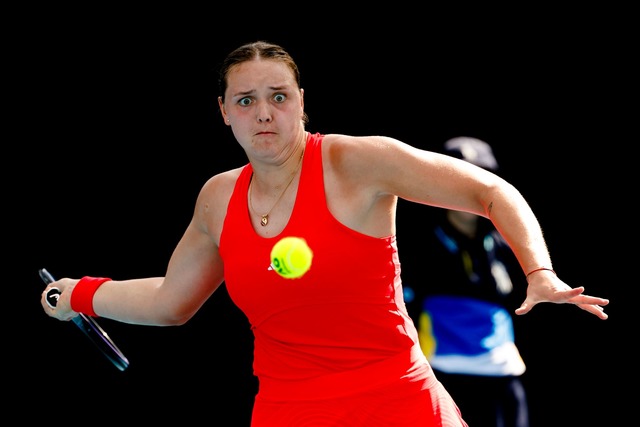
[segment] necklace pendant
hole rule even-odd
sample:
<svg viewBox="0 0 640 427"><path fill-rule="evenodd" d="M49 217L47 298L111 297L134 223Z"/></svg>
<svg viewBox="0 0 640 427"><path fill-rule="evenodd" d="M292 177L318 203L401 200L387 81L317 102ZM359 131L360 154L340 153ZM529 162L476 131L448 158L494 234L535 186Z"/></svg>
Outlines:
<svg viewBox="0 0 640 427"><path fill-rule="evenodd" d="M260 224L264 227L265 226L268 224L268 214L266 214L261 216Z"/></svg>

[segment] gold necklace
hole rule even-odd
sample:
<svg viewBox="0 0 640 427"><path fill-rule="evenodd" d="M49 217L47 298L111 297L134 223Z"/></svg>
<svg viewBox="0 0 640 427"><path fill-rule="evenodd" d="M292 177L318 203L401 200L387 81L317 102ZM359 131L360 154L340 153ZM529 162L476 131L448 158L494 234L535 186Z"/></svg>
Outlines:
<svg viewBox="0 0 640 427"><path fill-rule="evenodd" d="M299 170L301 166L304 153L304 150L303 150L300 157L299 162L291 177L289 181L282 191L274 204L268 212L264 214L259 214L253 206L252 199L252 190L253 174L249 187L249 206L253 212L261 217L260 224L264 227L268 225L269 220L269 216L271 212L279 202L293 181Z"/></svg>

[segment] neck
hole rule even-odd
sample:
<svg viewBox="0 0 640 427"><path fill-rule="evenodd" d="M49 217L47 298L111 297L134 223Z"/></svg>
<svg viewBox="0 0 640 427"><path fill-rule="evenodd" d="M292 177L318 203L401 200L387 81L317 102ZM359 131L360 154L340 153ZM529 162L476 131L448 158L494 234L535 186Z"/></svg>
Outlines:
<svg viewBox="0 0 640 427"><path fill-rule="evenodd" d="M296 162L293 170L287 178L276 186L271 186L272 191L262 191L262 197L255 197L261 202L257 203L258 209L255 208L253 202L253 189L258 180L254 173L251 178L251 182L249 184L248 195L249 209L260 218L260 225L265 228L269 223L269 217L271 213L276 207L284 196L287 191L291 186L301 168L304 154L305 145L302 145L298 158L297 153L298 149L294 150ZM267 209L262 208L266 205L271 206ZM266 186L270 186L268 182Z"/></svg>
<svg viewBox="0 0 640 427"><path fill-rule="evenodd" d="M253 172L252 183L256 190L267 195L279 194L279 190L286 186L292 174L296 174L300 167L306 144L306 132L303 132L302 137L297 138L296 140L283 155L286 158L279 164L259 162L252 162Z"/></svg>

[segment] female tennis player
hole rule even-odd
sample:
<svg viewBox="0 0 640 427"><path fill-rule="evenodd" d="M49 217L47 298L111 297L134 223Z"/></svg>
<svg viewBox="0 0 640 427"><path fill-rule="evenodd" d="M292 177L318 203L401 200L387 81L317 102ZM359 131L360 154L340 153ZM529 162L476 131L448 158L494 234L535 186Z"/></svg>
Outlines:
<svg viewBox="0 0 640 427"><path fill-rule="evenodd" d="M183 325L224 282L233 301L248 316L254 336L254 372L260 382L252 413L252 427L319 426L372 427L467 426L457 406L435 376L421 350L415 327L404 306L395 223L398 198L431 206L470 212L490 219L511 246L528 280L527 296L515 314L524 315L542 302L571 304L604 320L607 299L586 295L583 287L570 287L556 275L538 220L519 191L496 175L465 161L415 148L392 137L312 133L306 130L307 119L298 66L283 47L261 41L240 46L229 54L221 65L219 103L221 116L248 157L247 165L212 176L203 186L196 200L193 217L169 260L164 276L125 280L91 277L61 279L51 284L61 290L56 307L49 307L43 291L42 307L49 316L67 321L82 313L140 325ZM270 267L271 246L286 235L305 238L314 254L310 270L299 279L285 279ZM336 94L336 102L355 102L347 94ZM405 108L402 102L394 102L394 108Z"/></svg>

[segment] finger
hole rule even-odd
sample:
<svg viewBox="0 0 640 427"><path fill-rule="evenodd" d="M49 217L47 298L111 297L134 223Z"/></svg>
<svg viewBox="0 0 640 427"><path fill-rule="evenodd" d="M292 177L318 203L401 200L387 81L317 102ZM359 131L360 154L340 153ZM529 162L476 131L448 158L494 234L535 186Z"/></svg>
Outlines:
<svg viewBox="0 0 640 427"><path fill-rule="evenodd" d="M523 304L523 305L515 310L515 314L518 315L523 315L529 312L531 310L527 306Z"/></svg>
<svg viewBox="0 0 640 427"><path fill-rule="evenodd" d="M520 307L515 310L515 314L519 315L523 315L527 313L532 309L535 304L530 302L529 298L527 298L522 304Z"/></svg>
<svg viewBox="0 0 640 427"><path fill-rule="evenodd" d="M584 296L585 298L585 303L601 306L605 306L609 304L609 300L607 299L596 297L588 296Z"/></svg>
<svg viewBox="0 0 640 427"><path fill-rule="evenodd" d="M607 299L585 295L579 295L570 299L569 302L577 304L586 304L602 306L606 306L610 301Z"/></svg>
<svg viewBox="0 0 640 427"><path fill-rule="evenodd" d="M576 304L578 307L594 315L603 320L609 319L608 318L608 314L605 313L603 308L602 307L598 305L584 304Z"/></svg>
<svg viewBox="0 0 640 427"><path fill-rule="evenodd" d="M51 305L47 304L47 293L49 288L48 287L42 292L41 297L41 303L44 307L49 308L51 307L49 306Z"/></svg>
<svg viewBox="0 0 640 427"><path fill-rule="evenodd" d="M576 299L578 297L583 296L582 294L584 291L584 287L578 287L570 289L569 289L565 291L562 291L562 297L568 302L573 302L572 300Z"/></svg>

